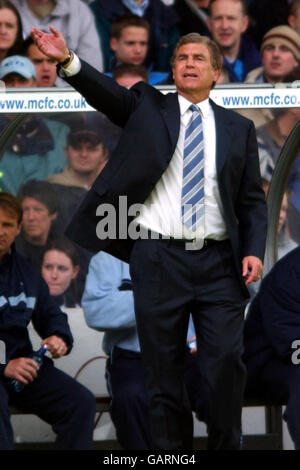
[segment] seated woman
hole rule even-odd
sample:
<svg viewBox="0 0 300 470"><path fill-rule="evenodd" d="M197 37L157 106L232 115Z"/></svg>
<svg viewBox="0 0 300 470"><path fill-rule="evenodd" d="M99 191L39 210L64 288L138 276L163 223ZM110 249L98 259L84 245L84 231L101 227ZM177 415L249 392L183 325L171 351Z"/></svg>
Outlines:
<svg viewBox="0 0 300 470"><path fill-rule="evenodd" d="M53 239L43 252L41 260L41 273L49 288L50 293L53 297L60 308L64 307L71 308L79 306L81 297L77 283L77 278L80 268L80 260L77 252L73 244L65 237Z"/></svg>

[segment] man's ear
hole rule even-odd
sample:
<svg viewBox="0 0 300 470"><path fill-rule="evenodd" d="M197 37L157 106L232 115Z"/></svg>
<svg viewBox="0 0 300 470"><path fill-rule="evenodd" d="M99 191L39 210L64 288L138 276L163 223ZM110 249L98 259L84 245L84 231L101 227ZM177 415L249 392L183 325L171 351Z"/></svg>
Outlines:
<svg viewBox="0 0 300 470"><path fill-rule="evenodd" d="M51 217L50 215L52 221L54 221L57 217L58 213L56 212L52 214L51 213Z"/></svg>
<svg viewBox="0 0 300 470"><path fill-rule="evenodd" d="M109 150L108 149L104 147L103 150L103 160L109 159L108 158L109 154Z"/></svg>
<svg viewBox="0 0 300 470"><path fill-rule="evenodd" d="M21 221L18 226L17 231L17 236L18 236L22 228L22 226L23 222Z"/></svg>
<svg viewBox="0 0 300 470"><path fill-rule="evenodd" d="M115 52L117 47L117 38L113 37L110 40L110 45L111 49Z"/></svg>
<svg viewBox="0 0 300 470"><path fill-rule="evenodd" d="M211 33L211 21L209 17L207 20L206 26L207 24L207 27Z"/></svg>
<svg viewBox="0 0 300 470"><path fill-rule="evenodd" d="M295 17L293 15L289 15L287 19L288 22L291 28L295 29Z"/></svg>
<svg viewBox="0 0 300 470"><path fill-rule="evenodd" d="M248 30L249 23L249 19L248 15L245 15L243 18L243 20L242 33L246 32L247 28Z"/></svg>

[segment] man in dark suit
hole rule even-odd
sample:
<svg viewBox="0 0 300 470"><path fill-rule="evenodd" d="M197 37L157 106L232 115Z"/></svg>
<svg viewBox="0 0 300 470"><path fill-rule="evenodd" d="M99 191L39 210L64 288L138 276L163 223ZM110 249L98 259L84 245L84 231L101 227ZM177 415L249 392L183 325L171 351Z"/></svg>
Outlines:
<svg viewBox="0 0 300 470"><path fill-rule="evenodd" d="M252 302L246 318L244 337L245 346L244 359L248 373L246 392L247 398L255 398L272 404L287 405L284 416L296 449L300 450L300 314L300 293L299 289L300 273L300 247L297 247L278 261L262 282L259 292Z"/></svg>
<svg viewBox="0 0 300 470"><path fill-rule="evenodd" d="M69 227L68 234L78 243L94 251L104 250L130 263L135 301L135 311L150 403L150 416L154 448L167 450L186 449L192 447L192 415L183 382L185 343L189 315L192 311L198 341L201 345L199 356L205 381L209 391L208 448L213 449L238 449L240 444L242 398L245 379L245 368L241 360L244 303L248 296L246 285L260 277L265 244L266 214L264 195L261 189L256 139L253 123L216 105L208 99L210 90L220 75L221 56L217 46L208 38L193 34L182 37L174 51L172 63L174 81L178 92L165 95L145 83L139 83L127 90L95 70L69 51L61 34L52 27L50 36L33 28L32 35L40 50L59 61L58 73L83 95L92 106L103 112L116 124L124 129L118 145L105 168L94 184ZM115 228L107 214L112 206L117 215ZM125 199L130 217L123 208ZM109 225L106 234L103 226ZM142 235L136 240L140 229Z"/></svg>

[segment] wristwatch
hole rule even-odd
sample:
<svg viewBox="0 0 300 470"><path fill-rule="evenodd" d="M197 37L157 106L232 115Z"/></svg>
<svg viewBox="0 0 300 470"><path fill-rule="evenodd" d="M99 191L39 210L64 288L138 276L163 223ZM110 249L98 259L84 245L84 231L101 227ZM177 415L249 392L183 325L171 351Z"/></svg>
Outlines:
<svg viewBox="0 0 300 470"><path fill-rule="evenodd" d="M72 51L68 50L68 55L66 59L62 62L59 62L59 65L62 67L66 66L70 61L73 55Z"/></svg>

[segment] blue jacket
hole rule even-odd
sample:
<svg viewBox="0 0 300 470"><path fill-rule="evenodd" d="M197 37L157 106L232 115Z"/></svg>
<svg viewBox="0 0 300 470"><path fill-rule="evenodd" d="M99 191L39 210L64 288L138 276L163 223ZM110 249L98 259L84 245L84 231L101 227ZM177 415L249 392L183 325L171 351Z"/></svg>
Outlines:
<svg viewBox="0 0 300 470"><path fill-rule="evenodd" d="M267 363L273 357L281 357L283 361L288 361L291 365L291 356L294 351L292 347L293 340L300 339L300 292L299 288L300 280L300 247L297 247L278 261L268 275L263 280L259 292L252 302L245 322L244 339L244 360L247 366L249 379L255 376Z"/></svg>
<svg viewBox="0 0 300 470"><path fill-rule="evenodd" d="M13 245L9 254L5 255L0 264L0 340L4 342L6 347L6 363L0 365L0 376L10 359L29 356L33 349L29 337L27 327L31 320L37 332L43 339L52 335L56 335L62 338L65 342L68 348L68 353L72 349L73 339L67 320L67 317L56 305L54 301L51 297L47 285L39 273L30 262L17 253Z"/></svg>
<svg viewBox="0 0 300 470"><path fill-rule="evenodd" d="M238 56L234 63L230 63L224 56L223 61L223 65L227 71L229 75L229 82L243 82L250 71L256 68L261 66L261 58L260 53L251 39L245 35L241 35L241 41L240 48Z"/></svg>
<svg viewBox="0 0 300 470"><path fill-rule="evenodd" d="M90 263L86 283L85 290L82 299L82 305L88 326L94 329L105 332L103 340L103 349L106 354L110 354L114 346L116 346L136 352L140 352L139 341L138 342L134 309L134 303L128 264L121 261L120 260L101 251L93 257Z"/></svg>
<svg viewBox="0 0 300 470"><path fill-rule="evenodd" d="M102 251L93 257L90 263L89 270L86 280L85 290L82 299L82 305L86 321L88 326L94 329L105 332L103 340L103 349L106 354L110 355L114 346L136 352L140 352L140 348L137 333L134 309L134 302L131 281L128 264ZM193 323L190 321L188 333L188 338L194 337L195 333Z"/></svg>

